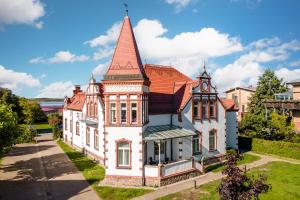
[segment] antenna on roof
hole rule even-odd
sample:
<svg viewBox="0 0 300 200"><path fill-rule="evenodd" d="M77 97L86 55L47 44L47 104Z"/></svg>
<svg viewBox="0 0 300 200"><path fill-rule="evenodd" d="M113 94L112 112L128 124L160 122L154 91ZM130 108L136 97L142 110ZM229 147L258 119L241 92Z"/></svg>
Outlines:
<svg viewBox="0 0 300 200"><path fill-rule="evenodd" d="M126 3L124 3L125 11L127 17L128 15L128 4Z"/></svg>

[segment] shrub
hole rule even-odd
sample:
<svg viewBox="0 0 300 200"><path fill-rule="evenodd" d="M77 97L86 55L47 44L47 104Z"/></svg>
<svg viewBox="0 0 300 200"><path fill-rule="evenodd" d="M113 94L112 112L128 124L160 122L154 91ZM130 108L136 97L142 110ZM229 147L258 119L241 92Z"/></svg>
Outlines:
<svg viewBox="0 0 300 200"><path fill-rule="evenodd" d="M252 144L252 150L255 152L259 153L272 154L280 156L292 158L296 159L300 159L300 144L298 143L293 143L281 141L271 141L259 139L254 138Z"/></svg>
<svg viewBox="0 0 300 200"><path fill-rule="evenodd" d="M34 138L37 134L37 130L30 126L23 126L19 128L20 134L20 135L17 140L17 143L24 143L33 142L34 140Z"/></svg>
<svg viewBox="0 0 300 200"><path fill-rule="evenodd" d="M56 126L52 129L53 131L53 138L56 139L61 139L63 135L63 133L62 129L57 126Z"/></svg>

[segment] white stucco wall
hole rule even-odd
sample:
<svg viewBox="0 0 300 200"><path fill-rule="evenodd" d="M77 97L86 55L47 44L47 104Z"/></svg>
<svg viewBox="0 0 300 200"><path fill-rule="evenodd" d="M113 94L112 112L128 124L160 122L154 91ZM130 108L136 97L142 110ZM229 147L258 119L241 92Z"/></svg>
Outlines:
<svg viewBox="0 0 300 200"><path fill-rule="evenodd" d="M165 125L167 125L171 123L171 114L161 114L159 115L149 115L149 123L144 127L150 126Z"/></svg>
<svg viewBox="0 0 300 200"><path fill-rule="evenodd" d="M233 112L226 112L226 140L227 148L231 148L236 149L238 148L238 128L237 119L237 112L231 111Z"/></svg>
<svg viewBox="0 0 300 200"><path fill-rule="evenodd" d="M226 121L225 110L224 108L218 100L218 104L217 102L218 110L218 119L205 120L199 121L201 120L195 120L193 124L192 121L192 106L191 99L187 104L182 113L182 122L180 122L179 123L177 114L173 114L173 124L179 126L180 126L192 131L196 131L196 130L202 133L202 155L206 157L210 157L219 154L224 154L226 151L226 140L225 123ZM215 151L209 151L209 131L213 129L217 129L217 150ZM188 150L183 150L186 151Z"/></svg>
<svg viewBox="0 0 300 200"><path fill-rule="evenodd" d="M106 145L107 150L106 155L108 159L106 162L106 175L112 175L135 176L142 176L142 170L139 169L142 168L143 164L143 156L141 152L142 152L142 142L141 145L142 139L142 128L140 127L106 127L106 131L107 133L106 138L108 142ZM122 139L131 140L131 151L132 149L131 156L131 166L132 164L131 169L117 169L116 146L116 141Z"/></svg>

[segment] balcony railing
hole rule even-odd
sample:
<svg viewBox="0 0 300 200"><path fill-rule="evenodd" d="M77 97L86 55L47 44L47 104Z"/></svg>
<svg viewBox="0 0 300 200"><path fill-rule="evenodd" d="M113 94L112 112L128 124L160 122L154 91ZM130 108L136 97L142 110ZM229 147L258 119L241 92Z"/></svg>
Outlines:
<svg viewBox="0 0 300 200"><path fill-rule="evenodd" d="M82 113L77 113L78 120L89 124L96 124L98 123L98 119L87 115L88 114Z"/></svg>

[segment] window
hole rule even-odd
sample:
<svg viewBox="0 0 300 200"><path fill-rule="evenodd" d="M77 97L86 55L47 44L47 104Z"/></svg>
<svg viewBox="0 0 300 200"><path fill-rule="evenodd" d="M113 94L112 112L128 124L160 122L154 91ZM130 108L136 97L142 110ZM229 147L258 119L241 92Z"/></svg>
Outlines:
<svg viewBox="0 0 300 200"><path fill-rule="evenodd" d="M98 118L98 108L96 102L94 105L94 111L95 109L94 113L94 117L97 118Z"/></svg>
<svg viewBox="0 0 300 200"><path fill-rule="evenodd" d="M202 105L202 118L205 119L207 118L207 100L203 100Z"/></svg>
<svg viewBox="0 0 300 200"><path fill-rule="evenodd" d="M199 136L197 135L198 136L193 136L193 147L192 145L193 151L193 155L196 155L200 153L199 142Z"/></svg>
<svg viewBox="0 0 300 200"><path fill-rule="evenodd" d="M131 103L131 123L136 123L137 121L137 103Z"/></svg>
<svg viewBox="0 0 300 200"><path fill-rule="evenodd" d="M116 103L110 103L110 122L112 123L116 123Z"/></svg>
<svg viewBox="0 0 300 200"><path fill-rule="evenodd" d="M118 142L117 145L117 166L120 167L130 167L130 143L128 142Z"/></svg>
<svg viewBox="0 0 300 200"><path fill-rule="evenodd" d="M198 118L198 102L196 101L194 101L194 105L193 114L194 118Z"/></svg>
<svg viewBox="0 0 300 200"><path fill-rule="evenodd" d="M155 142L154 143L154 151L155 155L158 155L159 153L159 143ZM164 154L165 150L164 146L165 148L165 142L161 142L160 145L160 154Z"/></svg>
<svg viewBox="0 0 300 200"><path fill-rule="evenodd" d="M90 114L90 110L89 106L90 106L88 102L87 104L87 116L91 115Z"/></svg>
<svg viewBox="0 0 300 200"><path fill-rule="evenodd" d="M126 114L127 116L127 110L126 103L121 103L121 123L126 123L127 119Z"/></svg>
<svg viewBox="0 0 300 200"><path fill-rule="evenodd" d="M210 103L210 117L214 118L215 116L216 118L215 107L215 101L211 100Z"/></svg>
<svg viewBox="0 0 300 200"><path fill-rule="evenodd" d="M238 105L238 96L234 94L232 94L232 98L234 101L234 103Z"/></svg>
<svg viewBox="0 0 300 200"><path fill-rule="evenodd" d="M90 105L90 116L93 117L94 115L94 107L92 102Z"/></svg>
<svg viewBox="0 0 300 200"><path fill-rule="evenodd" d="M67 118L65 118L65 130L68 130L67 125Z"/></svg>
<svg viewBox="0 0 300 200"><path fill-rule="evenodd" d="M211 151L216 150L216 131L215 130L211 130L209 133L209 150Z"/></svg>
<svg viewBox="0 0 300 200"><path fill-rule="evenodd" d="M76 122L76 135L81 135L79 134L80 130L79 122Z"/></svg>
<svg viewBox="0 0 300 200"><path fill-rule="evenodd" d="M90 146L90 129L88 126L86 129L86 145L89 146Z"/></svg>
<svg viewBox="0 0 300 200"><path fill-rule="evenodd" d="M70 120L70 131L72 134L73 130L73 120Z"/></svg>
<svg viewBox="0 0 300 200"><path fill-rule="evenodd" d="M96 130L98 129L94 130L94 147L97 151L99 148L99 141L98 130Z"/></svg>

